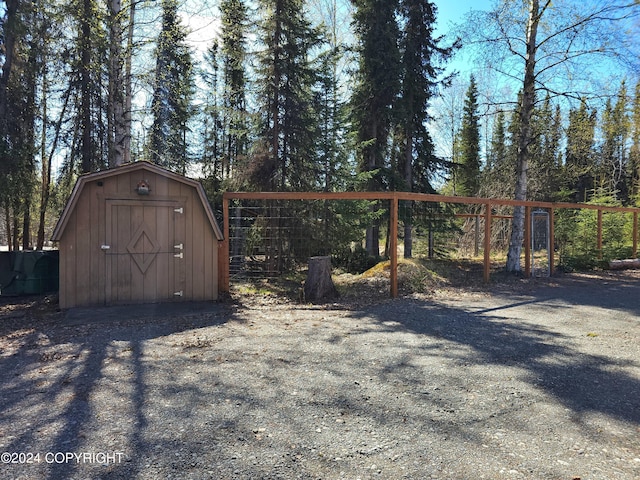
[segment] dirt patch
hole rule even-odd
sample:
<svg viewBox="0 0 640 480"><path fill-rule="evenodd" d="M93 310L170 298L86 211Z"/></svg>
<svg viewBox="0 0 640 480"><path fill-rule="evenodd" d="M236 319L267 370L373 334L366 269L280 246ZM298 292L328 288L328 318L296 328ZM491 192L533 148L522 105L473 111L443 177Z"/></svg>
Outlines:
<svg viewBox="0 0 640 480"><path fill-rule="evenodd" d="M640 303L640 284L637 272L600 273L585 275L567 275L546 280L494 279L490 286L460 290L445 282L427 294L414 293L389 301L388 290L365 301L344 296L339 302L311 306L271 295L245 295L230 302L171 309L162 306L87 310L84 323L72 314L58 312L52 299L39 298L20 305L0 303L0 444L0 477L12 479L106 478L139 479L173 478L288 479L294 478L589 479L640 479Z"/></svg>

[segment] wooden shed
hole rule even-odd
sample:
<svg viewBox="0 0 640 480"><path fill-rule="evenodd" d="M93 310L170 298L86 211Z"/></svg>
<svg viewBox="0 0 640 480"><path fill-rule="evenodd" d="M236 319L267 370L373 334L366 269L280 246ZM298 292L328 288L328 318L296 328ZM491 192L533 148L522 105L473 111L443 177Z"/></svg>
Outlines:
<svg viewBox="0 0 640 480"><path fill-rule="evenodd" d="M59 242L60 258L60 281L59 300L61 309L79 306L216 300L218 296L219 274L218 256L223 236L200 183L179 175L147 162L136 162L111 169L80 176L52 236L52 240Z"/></svg>

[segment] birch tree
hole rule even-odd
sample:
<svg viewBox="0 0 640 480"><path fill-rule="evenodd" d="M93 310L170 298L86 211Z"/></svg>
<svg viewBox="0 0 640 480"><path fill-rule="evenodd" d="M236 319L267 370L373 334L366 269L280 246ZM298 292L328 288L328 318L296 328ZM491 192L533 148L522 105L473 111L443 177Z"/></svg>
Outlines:
<svg viewBox="0 0 640 480"><path fill-rule="evenodd" d="M522 93L519 106L520 122L517 138L516 173L514 196L516 200L527 200L527 175L530 159L529 147L532 141L531 120L535 105L537 90L545 90L553 96L579 97L589 86L586 81L589 70L599 72L595 65L615 61L621 69L638 62L637 47L637 19L640 14L637 1L624 0L579 2L575 0L497 0L493 9L488 12L477 12L469 18L470 41L483 51L485 63L518 84ZM511 272L521 272L520 258L524 233L524 207L514 207L512 229L506 268Z"/></svg>
<svg viewBox="0 0 640 480"><path fill-rule="evenodd" d="M121 0L109 0L109 32L110 36L109 49L109 72L108 95L108 151L109 166L114 167L124 164L127 132L127 125L125 115L125 88L123 39L124 25L123 18L124 14Z"/></svg>

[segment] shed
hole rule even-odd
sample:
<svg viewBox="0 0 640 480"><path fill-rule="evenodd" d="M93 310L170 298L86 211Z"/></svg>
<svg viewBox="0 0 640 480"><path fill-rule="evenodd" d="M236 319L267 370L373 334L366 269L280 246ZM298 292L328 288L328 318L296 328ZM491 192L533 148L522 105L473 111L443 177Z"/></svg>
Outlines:
<svg viewBox="0 0 640 480"><path fill-rule="evenodd" d="M219 252L223 237L200 183L147 162L135 162L111 169L83 175L78 180L52 235L52 240L59 242L60 274L59 300L61 309L80 306L215 300L218 296L219 274Z"/></svg>

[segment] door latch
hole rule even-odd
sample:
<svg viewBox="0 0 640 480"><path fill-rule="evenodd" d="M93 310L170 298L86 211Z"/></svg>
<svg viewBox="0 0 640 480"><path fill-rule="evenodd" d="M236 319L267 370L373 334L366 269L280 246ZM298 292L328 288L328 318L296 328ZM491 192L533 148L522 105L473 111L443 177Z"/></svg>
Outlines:
<svg viewBox="0 0 640 480"><path fill-rule="evenodd" d="M182 297L184 295L183 292L184 291L177 291L176 293L175 291L173 295L177 297Z"/></svg>
<svg viewBox="0 0 640 480"><path fill-rule="evenodd" d="M175 259L176 258L180 258L180 259L184 258L184 256L183 252L178 253L174 254Z"/></svg>
<svg viewBox="0 0 640 480"><path fill-rule="evenodd" d="M174 245L174 249L183 250L184 247L182 243L181 243L177 245Z"/></svg>
<svg viewBox="0 0 640 480"><path fill-rule="evenodd" d="M184 212L184 211L183 207L178 207L180 208L174 208L174 212L176 213L183 214Z"/></svg>

